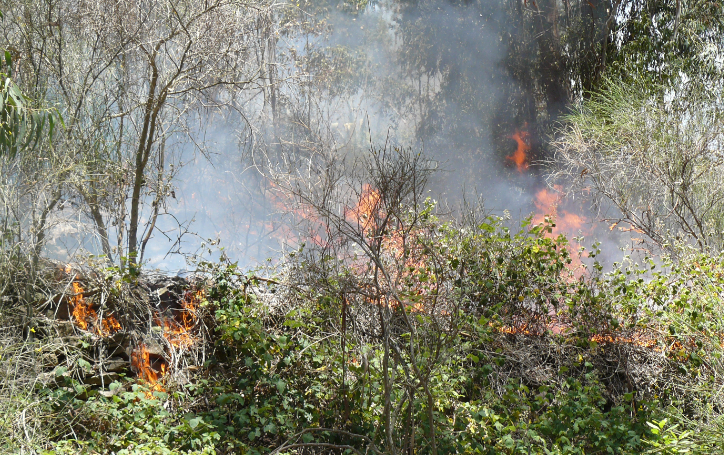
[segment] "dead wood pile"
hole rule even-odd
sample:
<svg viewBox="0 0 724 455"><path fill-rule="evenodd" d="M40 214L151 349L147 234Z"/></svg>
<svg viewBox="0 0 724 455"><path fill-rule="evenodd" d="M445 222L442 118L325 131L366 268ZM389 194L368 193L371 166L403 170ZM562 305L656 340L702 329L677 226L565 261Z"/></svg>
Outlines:
<svg viewBox="0 0 724 455"><path fill-rule="evenodd" d="M189 371L204 362L209 331L209 320L205 297L205 281L199 277L170 277L158 272L145 273L137 277L124 278L81 267L64 266L55 268L51 282L55 284L54 294L36 303L36 315L23 322L24 339L41 341L37 375L42 383L51 384L63 376L74 376L85 384L104 387L124 376L145 380L152 388L161 389L160 382L173 378L177 384L189 381Z"/></svg>

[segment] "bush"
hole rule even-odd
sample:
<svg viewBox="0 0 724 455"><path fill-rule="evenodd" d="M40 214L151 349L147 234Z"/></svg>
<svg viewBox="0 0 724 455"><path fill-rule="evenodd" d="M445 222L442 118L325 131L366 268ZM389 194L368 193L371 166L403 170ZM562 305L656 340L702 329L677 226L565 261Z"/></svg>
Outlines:
<svg viewBox="0 0 724 455"><path fill-rule="evenodd" d="M574 280L568 267L574 264L565 237L549 238L552 225L528 226L513 234L498 217L461 225L439 220L428 210L417 230L409 232L407 256L390 256L412 260L400 277L399 304L390 306L389 338L381 336L378 301L365 299L369 278L358 272L359 260L297 252L289 256L272 278L249 277L232 264L207 264L211 278L207 298L215 312L206 364L184 387L168 383L166 392L152 391L133 381L114 383L102 393L61 374L53 387L24 387L14 401L4 400L2 419L31 408L39 438L25 447L59 453L266 453L272 450L355 450L379 453L408 450L431 454L433 434L437 453L475 453L488 454L673 453L684 448L693 453L716 453L724 428L722 396L722 297L724 293L724 259L697 253L639 266L628 261L606 273L594 262L587 274ZM21 448L17 441L1 440L8 451ZM594 261L599 249L593 247L588 256ZM387 438L386 424L393 428L393 439ZM27 360L34 348L24 343Z"/></svg>

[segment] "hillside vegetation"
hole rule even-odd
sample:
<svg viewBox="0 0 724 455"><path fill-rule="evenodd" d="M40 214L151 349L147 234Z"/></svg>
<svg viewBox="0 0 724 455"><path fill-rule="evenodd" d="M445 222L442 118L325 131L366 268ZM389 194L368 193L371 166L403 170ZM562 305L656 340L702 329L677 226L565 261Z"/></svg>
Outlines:
<svg viewBox="0 0 724 455"><path fill-rule="evenodd" d="M303 0L296 2L257 0L0 0L0 379L0 454L375 454L724 454L724 174L722 88L724 11L715 0L508 1L468 0ZM517 204L516 193L579 201L580 213L560 212L581 221L584 210L600 228L584 238L559 233L556 204L518 221L463 194L439 203L432 189L471 182L487 196ZM179 213L197 203L217 238L194 234L194 215L184 220ZM171 256L187 263L190 271L174 275L151 268ZM590 239L614 229L635 234L602 244Z"/></svg>
<svg viewBox="0 0 724 455"><path fill-rule="evenodd" d="M611 273L601 273L595 262L578 280L568 270L572 261L565 238L545 236L551 225L528 226L515 234L494 217L463 225L439 221L427 208L419 225L407 234L408 253L397 285L374 276L375 264L359 257L346 261L305 251L290 254L270 279L258 279L229 264L206 264L205 297L197 310L208 331L203 360L196 368L184 362L157 382L135 379L131 373L102 387L82 383L83 369L92 368L93 357L71 352L49 374L40 375L48 356L59 352L57 337L21 339L13 304L3 306L2 447L4 452L75 453L437 453L717 453L724 430L722 380L724 263L721 258L692 253L674 263L619 264ZM132 287L135 278L106 272L108 287ZM381 248L388 267L402 256L392 247ZM88 344L98 343L99 337L76 329Z"/></svg>

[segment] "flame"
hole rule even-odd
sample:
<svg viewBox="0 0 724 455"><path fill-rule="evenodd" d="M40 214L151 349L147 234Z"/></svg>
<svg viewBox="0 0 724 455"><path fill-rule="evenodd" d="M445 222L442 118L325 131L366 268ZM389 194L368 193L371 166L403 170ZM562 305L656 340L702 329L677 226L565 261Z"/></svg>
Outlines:
<svg viewBox="0 0 724 455"><path fill-rule="evenodd" d="M545 237L554 238L561 234L565 234L570 238L585 230L585 225L587 221L586 217L560 208L560 206L564 201L562 194L562 187L556 184L552 190L544 188L536 192L534 202L536 210L532 220L533 225L539 225L551 221L555 223L550 232L545 232ZM572 262L565 267L569 270L573 272L573 276L568 279L578 279L586 272L580 257L576 252L578 243L574 241L570 244L574 248L569 250Z"/></svg>
<svg viewBox="0 0 724 455"><path fill-rule="evenodd" d="M620 226L618 225L624 222L620 221L617 221L609 226L609 230L612 231L616 228L620 231L623 232L635 232L641 234L645 233L644 232L644 231L633 226Z"/></svg>
<svg viewBox="0 0 724 455"><path fill-rule="evenodd" d="M181 308L173 318L161 318L157 312L154 316L155 323L163 329L163 335L172 347L179 348L187 348L197 343L198 339L190 332L197 327L199 321L198 308L205 298L205 293L203 289L185 291L183 298L179 301ZM102 337L111 335L123 329L120 323L113 314L106 314L101 318L91 304L84 298L85 291L82 286L77 280L79 276L73 275L71 282L73 293L68 300L71 321L82 330L90 331ZM131 365L135 370L139 379L149 384L151 390L145 394L149 398L154 398L152 392L165 390L158 382L169 372L169 367L164 359L153 359L146 345L142 343L131 353ZM67 274L72 274L72 267L68 264L64 269ZM158 369L154 368L154 364L158 365Z"/></svg>
<svg viewBox="0 0 724 455"><path fill-rule="evenodd" d="M628 344L652 350L653 352L666 353L668 357L682 360L686 360L686 347L678 340L674 340L667 349L661 347L654 336L640 332L627 336L622 336L611 334L595 334L589 337L589 341L594 342L600 345L611 344ZM487 324L500 333L516 335L517 334L530 336L534 336L538 334L530 331L526 325L519 327L503 325L497 326L491 322ZM567 326L562 326L553 321L548 327L552 332L559 335L565 333ZM689 341L689 348L693 350L695 345L694 341Z"/></svg>
<svg viewBox="0 0 724 455"><path fill-rule="evenodd" d="M108 335L122 330L122 327L117 319L113 315L109 315L102 320L102 335Z"/></svg>
<svg viewBox="0 0 724 455"><path fill-rule="evenodd" d="M376 227L377 220L380 220L380 213L382 208L380 191L366 183L362 187L362 191L359 195L356 207L350 208L345 206L344 215L348 222L362 228L364 233L370 235L374 235L374 231Z"/></svg>
<svg viewBox="0 0 724 455"><path fill-rule="evenodd" d="M163 336L173 348L186 349L198 343L198 338L192 332L198 324L198 307L205 298L205 293L203 289L187 290L180 302L181 308L174 317L164 317L157 313L153 316L156 324L163 329ZM151 399L153 391L165 391L159 382L169 371L169 367L165 360L161 359L154 360L159 364L158 369L154 369L148 348L142 342L131 355L131 364L136 369L138 378L148 383L151 389L146 395Z"/></svg>
<svg viewBox="0 0 724 455"><path fill-rule="evenodd" d="M562 187L556 184L553 191L544 188L536 192L534 203L537 211L532 220L536 225L544 222L546 217L550 217L554 220L556 225L552 230L551 235L556 236L561 233L574 234L583 229L587 220L584 216L565 210L559 208L563 200L562 195Z"/></svg>
<svg viewBox="0 0 724 455"><path fill-rule="evenodd" d="M487 324L491 327L495 328L498 332L508 334L516 334L531 335L535 334L529 330L526 325L519 327L503 325L501 326L496 326L491 322Z"/></svg>
<svg viewBox="0 0 724 455"><path fill-rule="evenodd" d="M149 385L150 389L146 394L146 398L153 398L152 392L157 391L166 391L159 382L161 378L167 374L168 367L165 361L161 360L159 371L153 368L149 350L144 343L140 343L136 349L131 353L131 365L137 372L137 377L145 382Z"/></svg>
<svg viewBox="0 0 724 455"><path fill-rule="evenodd" d="M155 318L156 322L163 330L163 336L173 347L186 349L194 345L199 340L191 333L198 323L198 307L205 297L204 289L186 291L183 298L180 302L182 308L179 311L180 317L169 318L163 317L157 314Z"/></svg>
<svg viewBox="0 0 724 455"><path fill-rule="evenodd" d="M91 316L96 317L95 311L90 308L86 303L83 294L84 290L77 282L73 282L72 286L74 294L70 300L72 310L71 312L77 326L84 330L88 330L90 319L91 321Z"/></svg>
<svg viewBox="0 0 724 455"><path fill-rule="evenodd" d="M661 349L657 347L657 343L655 339L646 336L642 334L635 334L630 337L628 337L596 334L590 337L590 340L599 344L631 344L651 349L657 352L661 352Z"/></svg>
<svg viewBox="0 0 724 455"><path fill-rule="evenodd" d="M83 330L90 331L101 336L107 336L120 331L122 327L114 315L110 314L101 319L90 303L86 302L84 295L84 290L74 276L72 284L74 294L70 298L69 305L71 309L71 315L76 325ZM70 268L66 266L66 271Z"/></svg>
<svg viewBox="0 0 724 455"><path fill-rule="evenodd" d="M528 169L529 167L527 152L532 148L526 143L529 136L529 132L517 130L510 138L511 138L517 142L517 147L514 153L505 159L512 161L516 166L519 173L523 173L523 171Z"/></svg>

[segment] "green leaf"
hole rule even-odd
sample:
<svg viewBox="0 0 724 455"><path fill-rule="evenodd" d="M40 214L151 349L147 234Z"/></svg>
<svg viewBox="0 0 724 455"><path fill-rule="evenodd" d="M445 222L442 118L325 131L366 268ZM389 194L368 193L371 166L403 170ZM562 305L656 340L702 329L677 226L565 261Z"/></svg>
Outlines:
<svg viewBox="0 0 724 455"><path fill-rule="evenodd" d="M282 380L281 379L277 381L275 385L280 393L283 393L286 386L286 383Z"/></svg>

